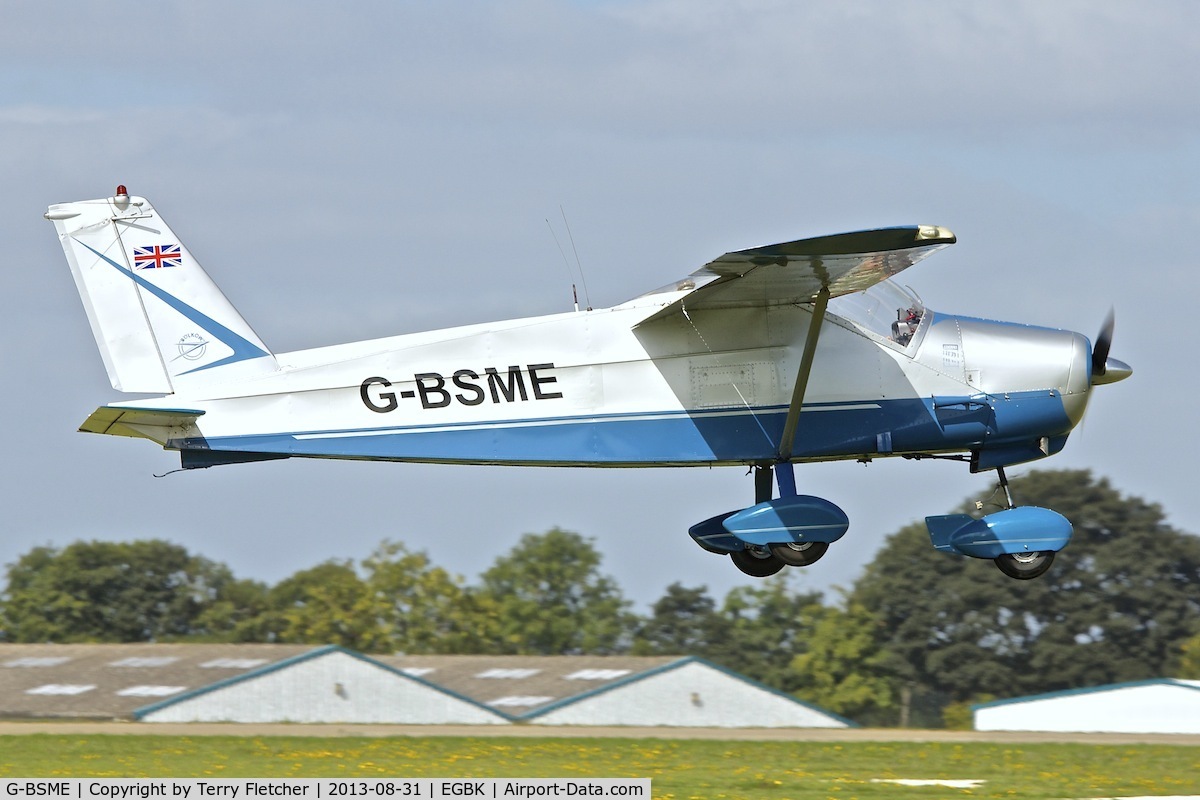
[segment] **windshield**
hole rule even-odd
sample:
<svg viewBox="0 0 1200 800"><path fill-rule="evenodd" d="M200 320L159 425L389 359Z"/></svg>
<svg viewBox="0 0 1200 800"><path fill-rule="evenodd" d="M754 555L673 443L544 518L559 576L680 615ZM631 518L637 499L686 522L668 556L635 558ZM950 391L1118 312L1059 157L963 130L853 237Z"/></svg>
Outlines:
<svg viewBox="0 0 1200 800"><path fill-rule="evenodd" d="M829 300L828 311L855 324L859 327L904 346L908 345L917 330L925 312L924 304L913 292L887 279L864 291L842 296Z"/></svg>

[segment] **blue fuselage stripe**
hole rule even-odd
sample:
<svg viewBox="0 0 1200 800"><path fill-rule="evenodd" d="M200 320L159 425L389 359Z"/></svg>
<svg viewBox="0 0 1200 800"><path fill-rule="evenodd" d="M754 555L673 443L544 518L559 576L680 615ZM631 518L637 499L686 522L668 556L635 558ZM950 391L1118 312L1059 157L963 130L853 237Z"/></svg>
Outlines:
<svg viewBox="0 0 1200 800"><path fill-rule="evenodd" d="M305 456L387 460L543 464L642 465L770 461L776 457L786 417L785 407L728 409L553 418L336 431L328 430L210 438L171 443L175 447ZM936 407L932 399L887 400L808 407L800 418L793 455L799 459L974 449L1069 432L1070 424L1059 396L1039 391L995 398L980 406Z"/></svg>

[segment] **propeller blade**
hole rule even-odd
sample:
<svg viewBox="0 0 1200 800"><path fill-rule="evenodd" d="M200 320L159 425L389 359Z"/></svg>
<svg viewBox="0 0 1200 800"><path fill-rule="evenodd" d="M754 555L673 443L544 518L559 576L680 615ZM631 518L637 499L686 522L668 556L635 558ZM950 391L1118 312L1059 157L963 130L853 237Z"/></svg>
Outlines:
<svg viewBox="0 0 1200 800"><path fill-rule="evenodd" d="M1092 361L1092 372L1093 378L1103 377L1106 373L1108 357L1111 347L1115 323L1115 316L1114 311L1110 309L1093 348Z"/></svg>

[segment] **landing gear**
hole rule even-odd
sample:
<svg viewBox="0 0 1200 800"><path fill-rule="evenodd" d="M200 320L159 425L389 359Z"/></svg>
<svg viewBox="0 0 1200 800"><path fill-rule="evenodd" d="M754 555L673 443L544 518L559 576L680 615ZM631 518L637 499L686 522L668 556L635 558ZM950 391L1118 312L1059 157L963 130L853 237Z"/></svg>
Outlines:
<svg viewBox="0 0 1200 800"><path fill-rule="evenodd" d="M997 473L1000 486L1003 490L1006 500L1006 508L1011 509L1015 507L1010 489L1009 484L1004 468L1001 466L996 468Z"/></svg>
<svg viewBox="0 0 1200 800"><path fill-rule="evenodd" d="M770 552L778 559L788 566L803 567L813 564L826 554L829 546L827 542L812 542L794 543L769 544Z"/></svg>
<svg viewBox="0 0 1200 800"><path fill-rule="evenodd" d="M1028 580L1036 578L1045 573L1052 565L1055 555L1055 551L1034 551L995 556L993 560L999 570L1009 577L1019 580ZM997 472L1000 484L1004 492L1007 504L1006 508L1011 509L1015 508L1006 474L1003 467L998 467Z"/></svg>
<svg viewBox="0 0 1200 800"><path fill-rule="evenodd" d="M691 526L689 533L699 546L709 552L728 555L741 572L756 577L766 577L779 573L785 566L804 567L813 564L825 555L830 543L840 538L847 530L849 523L844 511L831 502L822 498L797 494L792 463L782 462L775 465L767 464L754 466L755 506L719 515ZM779 498L772 498L775 481L779 488Z"/></svg>
<svg viewBox="0 0 1200 800"><path fill-rule="evenodd" d="M1000 571L1012 579L1027 580L1038 578L1050 569L1056 553L1069 543L1073 530L1070 521L1060 514L1049 509L1033 506L1015 506L1004 470L1001 466L997 471L1006 502L1003 509L979 518L964 514L928 516L925 520L932 544L939 551L953 555L992 560ZM985 504L977 503L979 509Z"/></svg>
<svg viewBox="0 0 1200 800"><path fill-rule="evenodd" d="M778 573L791 562L776 554L774 545L759 546L749 545L743 549L730 553L730 557L736 567L744 573L753 577L768 577ZM774 470L769 464L753 468L755 491L755 502L759 503L770 500L773 495Z"/></svg>
<svg viewBox="0 0 1200 800"><path fill-rule="evenodd" d="M1053 563L1055 554L1053 551L1037 551L1028 553L1004 554L993 558L995 565L1006 575L1017 580L1027 580L1037 578L1046 572Z"/></svg>
<svg viewBox="0 0 1200 800"><path fill-rule="evenodd" d="M731 559L736 567L744 573L753 577L768 577L777 573L784 568L785 563L765 547L749 546L744 549L728 553Z"/></svg>

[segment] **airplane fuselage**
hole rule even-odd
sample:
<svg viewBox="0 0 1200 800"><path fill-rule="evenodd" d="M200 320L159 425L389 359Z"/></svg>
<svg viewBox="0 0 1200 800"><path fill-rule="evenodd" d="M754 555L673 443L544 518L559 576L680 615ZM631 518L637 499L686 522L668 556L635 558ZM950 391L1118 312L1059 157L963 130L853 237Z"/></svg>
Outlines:
<svg viewBox="0 0 1200 800"><path fill-rule="evenodd" d="M618 307L420 333L277 355L279 371L235 385L207 384L205 395L182 395L125 405L203 410L193 429L174 431L164 446L194 454L204 465L238 460L241 454L431 462L624 467L768 463L776 457L788 409L791 376L796 374L812 310L802 305L711 309L647 320L678 297L671 292L643 297ZM825 319L793 450L792 461L974 451L987 458L1022 461L1057 452L1086 404L1090 347L1085 337L1067 332L926 313L906 343L869 331L832 313Z"/></svg>
<svg viewBox="0 0 1200 800"><path fill-rule="evenodd" d="M1085 411L1091 387L1128 378L1130 367L1108 356L1114 326L1110 316L1093 347L1081 334L928 312L918 298L889 279L957 239L947 228L927 225L885 228L791 241L725 253L673 284L611 308L460 327L276 355L253 331L149 202L120 186L113 197L52 205L44 215L54 223L114 389L161 396L98 407L83 423L81 431L146 438L179 452L185 468L292 457L484 464L617 467L751 465L756 503L692 524L688 533L702 549L727 556L746 574L762 577L817 561L849 528L848 516L831 501L798 493L794 462L898 456L969 459L972 471L996 470L1009 507L981 519L959 514L926 518L932 545L943 552L991 560L1010 577L1028 579L1042 575L1071 537L1071 522L1049 509L1014 506L1003 468L1057 453Z"/></svg>

